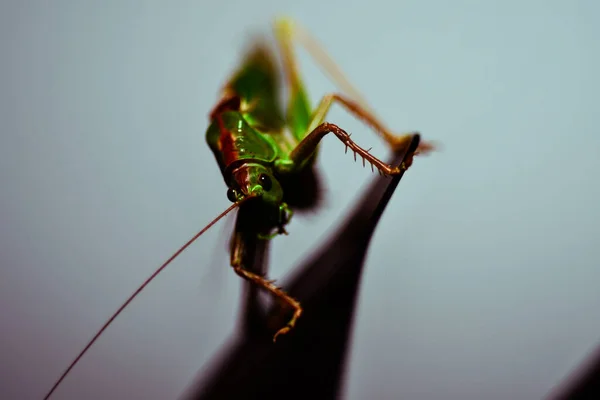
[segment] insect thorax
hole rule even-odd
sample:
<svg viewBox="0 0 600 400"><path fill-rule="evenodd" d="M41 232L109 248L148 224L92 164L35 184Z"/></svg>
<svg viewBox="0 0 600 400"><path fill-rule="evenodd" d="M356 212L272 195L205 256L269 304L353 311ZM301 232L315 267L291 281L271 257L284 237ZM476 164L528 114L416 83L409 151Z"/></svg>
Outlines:
<svg viewBox="0 0 600 400"><path fill-rule="evenodd" d="M227 111L216 116L212 121L206 133L206 139L226 180L229 176L225 176L226 172L230 171L232 166L245 160L252 161L271 166L278 156L278 151L275 145L267 136L262 134L250 126L244 117L240 112L232 111Z"/></svg>

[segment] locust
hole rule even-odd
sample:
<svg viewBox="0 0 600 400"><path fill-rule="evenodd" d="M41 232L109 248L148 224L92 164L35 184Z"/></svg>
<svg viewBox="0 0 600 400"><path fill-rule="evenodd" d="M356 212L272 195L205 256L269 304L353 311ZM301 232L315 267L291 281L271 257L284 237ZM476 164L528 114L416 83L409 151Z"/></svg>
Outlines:
<svg viewBox="0 0 600 400"><path fill-rule="evenodd" d="M301 304L265 276L252 271L245 265L246 255L259 240L269 240L287 232L285 228L289 223L295 211L316 207L318 200L318 189L313 176L316 158L321 140L331 132L348 149L354 153L354 160L359 157L382 175L389 176L401 174L413 164L412 155L399 165L389 165L373 155L351 139L351 135L340 126L326 121L327 115L333 104L338 104L373 129L393 152L404 152L415 139L420 143L413 155L429 153L436 148L433 143L420 140L420 132L393 133L371 109L358 91L353 87L327 53L307 30L290 18L277 18L273 23L274 38L281 57L281 63L276 63L276 53L265 42L257 42L247 53L238 68L222 88L218 102L209 114L209 125L206 132L206 141L215 158L227 188L226 195L232 204L215 218L163 263L121 306L106 322L64 372L44 398L48 399L81 358L115 319L145 287L193 242L231 211L239 209L235 228L230 241L230 264L236 274L257 287L266 291L293 310L290 320L274 334L273 341L292 330L303 312ZM324 95L316 107L312 108L300 73L293 45L301 45L337 87L340 91ZM287 91L287 106L280 104L281 74Z"/></svg>

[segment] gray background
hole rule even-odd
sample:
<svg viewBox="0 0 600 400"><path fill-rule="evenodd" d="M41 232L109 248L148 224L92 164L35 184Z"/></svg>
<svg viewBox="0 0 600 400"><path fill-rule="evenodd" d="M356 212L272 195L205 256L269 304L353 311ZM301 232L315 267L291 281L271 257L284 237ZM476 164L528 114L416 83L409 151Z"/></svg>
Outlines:
<svg viewBox="0 0 600 400"><path fill-rule="evenodd" d="M400 131L416 129L442 144L441 152L419 159L403 181L384 216L370 250L362 287L345 390L346 398L469 399L539 399L586 357L599 341L600 191L596 174L600 167L598 122L600 4L593 1L298 1L160 2L4 1L0 4L0 256L0 399L39 399L101 324L151 271L228 204L224 185L204 138L208 113L252 32L268 33L271 16L289 14L311 29L388 124ZM232 219L211 230L139 297L87 355L56 394L56 399L175 399L234 333L242 282L230 271L225 247ZM317 216L297 217L289 227L290 235L273 242L271 276L284 276L325 237L373 175L343 153L343 146L332 137L325 139L319 162L327 187L325 206ZM360 143L386 158L386 148L361 124L337 107L328 118L352 131ZM302 66L313 101L334 88L302 52Z"/></svg>

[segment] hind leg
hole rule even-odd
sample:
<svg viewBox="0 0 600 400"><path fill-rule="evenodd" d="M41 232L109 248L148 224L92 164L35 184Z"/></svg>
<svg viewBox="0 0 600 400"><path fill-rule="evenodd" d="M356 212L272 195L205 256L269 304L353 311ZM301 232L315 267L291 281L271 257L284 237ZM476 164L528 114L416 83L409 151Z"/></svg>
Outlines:
<svg viewBox="0 0 600 400"><path fill-rule="evenodd" d="M275 32L283 57L285 70L290 91L288 114L292 118L294 136L299 140L303 139L323 122L333 102L338 102L354 115L372 127L386 142L393 151L401 151L406 149L416 132L401 134L396 134L389 130L381 120L368 106L366 101L346 78L340 69L316 41L306 31L289 19L278 19L275 24ZM316 62L346 95L338 94L332 94L324 96L316 110L310 115L309 107L304 88L300 79L293 49L294 40L300 43L308 52ZM415 154L429 152L434 149L433 143L421 142L419 148Z"/></svg>

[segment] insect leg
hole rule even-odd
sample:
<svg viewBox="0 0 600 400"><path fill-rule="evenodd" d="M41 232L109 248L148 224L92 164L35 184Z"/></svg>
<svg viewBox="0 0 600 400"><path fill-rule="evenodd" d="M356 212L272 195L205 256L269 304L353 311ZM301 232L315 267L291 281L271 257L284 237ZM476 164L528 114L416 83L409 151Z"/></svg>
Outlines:
<svg viewBox="0 0 600 400"><path fill-rule="evenodd" d="M303 310L299 302L293 298L283 290L275 285L274 282L263 277L244 268L244 255L247 253L245 247L247 244L244 238L246 234L236 231L232 238L231 264L236 274L255 285L266 290L278 299L286 303L294 309L294 313L287 325L277 331L273 338L274 343L279 335L288 333L295 325Z"/></svg>
<svg viewBox="0 0 600 400"><path fill-rule="evenodd" d="M368 105L363 97L346 78L341 70L317 41L304 29L291 19L281 18L275 22L276 36L281 45L285 67L288 71L288 80L293 92L299 81L296 65L291 44L295 40L304 47L313 59L345 95L335 94L324 98L311 119L311 123L304 132L305 135L313 130L324 121L325 116L330 107L333 100L340 102L345 108L356 116L370 125L388 144L395 151L406 149L414 133L396 134L386 127L382 121ZM421 142L416 154L428 152L434 149L433 143Z"/></svg>
<svg viewBox="0 0 600 400"><path fill-rule="evenodd" d="M284 74L289 91L287 105L286 121L293 135L299 142L306 134L311 117L311 108L307 94L298 70L298 66L293 48L292 36L290 32L290 25L284 20L276 22L274 28L275 37L279 46L282 57Z"/></svg>
<svg viewBox="0 0 600 400"><path fill-rule="evenodd" d="M288 333L295 325L302 312L302 308L299 302L290 296L280 288L275 285L270 281L245 269L241 265L233 266L233 267L236 274L258 286L268 291L276 297L290 305L294 310L294 314L287 324L287 325L277 331L272 340L275 341L279 335Z"/></svg>
<svg viewBox="0 0 600 400"><path fill-rule="evenodd" d="M379 171L382 175L397 175L408 168L412 162L412 157L398 166L393 166L386 163L369 153L369 151L359 146L352 140L347 132L338 126L330 123L322 123L309 133L297 146L290 154L290 161L285 167L290 168L289 164L291 164L291 168L302 168L304 164L316 149L321 139L328 133L333 133L341 141L346 145L346 151L349 147L355 154L355 159L357 154L363 159L363 163L368 162Z"/></svg>
<svg viewBox="0 0 600 400"><path fill-rule="evenodd" d="M313 114L307 132L311 132L324 122L327 114L334 102L341 104L346 110L354 115L372 128L376 132L380 134L386 141L393 151L397 151L406 150L410 144L414 135L419 132L406 133L401 135L396 135L389 132L382 122L366 109L359 103L341 94L333 93L323 97L319 105ZM421 142L415 154L424 153L428 152L434 149L433 144L426 142Z"/></svg>

